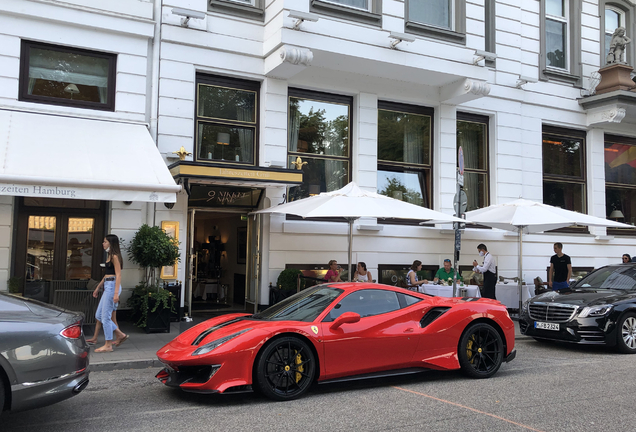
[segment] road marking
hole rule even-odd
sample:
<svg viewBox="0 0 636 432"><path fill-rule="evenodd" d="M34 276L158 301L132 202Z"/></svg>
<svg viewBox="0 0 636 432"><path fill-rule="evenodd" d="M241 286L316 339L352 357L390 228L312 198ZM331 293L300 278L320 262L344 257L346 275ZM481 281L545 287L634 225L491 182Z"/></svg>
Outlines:
<svg viewBox="0 0 636 432"><path fill-rule="evenodd" d="M415 391L395 386L391 386L394 388L402 391L411 393L422 396L441 402L452 405L472 411L481 414L492 417L523 428L536 432L545 432L523 424L515 422L505 418L473 408L453 402Z"/></svg>

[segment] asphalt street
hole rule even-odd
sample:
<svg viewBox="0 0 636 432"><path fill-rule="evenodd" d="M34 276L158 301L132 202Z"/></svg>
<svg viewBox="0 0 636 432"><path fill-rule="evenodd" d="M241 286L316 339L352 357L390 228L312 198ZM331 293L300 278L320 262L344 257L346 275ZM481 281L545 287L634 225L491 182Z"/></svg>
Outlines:
<svg viewBox="0 0 636 432"><path fill-rule="evenodd" d="M56 405L22 413L13 413L0 418L0 432L148 431L331 431L582 431L607 430L615 432L636 430L633 399L636 382L634 367L636 356L620 355L606 349L541 343L526 338L517 342L518 355L514 361L504 365L494 377L484 380L468 379L458 372L430 372L405 377L316 386L305 398L289 402L271 402L256 394L201 396L166 388L154 378L157 368L92 373L90 386L80 395Z"/></svg>

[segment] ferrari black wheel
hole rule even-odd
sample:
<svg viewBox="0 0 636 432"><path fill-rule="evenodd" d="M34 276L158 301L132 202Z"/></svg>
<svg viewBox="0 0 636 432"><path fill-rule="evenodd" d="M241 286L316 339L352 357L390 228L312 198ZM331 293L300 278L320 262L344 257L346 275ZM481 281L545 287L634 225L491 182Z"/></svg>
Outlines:
<svg viewBox="0 0 636 432"><path fill-rule="evenodd" d="M487 378L495 374L502 364L504 355L504 345L501 337L495 328L486 323L477 323L468 327L462 334L458 348L458 355L462 371L467 375L474 378Z"/></svg>
<svg viewBox="0 0 636 432"><path fill-rule="evenodd" d="M636 314L630 312L622 316L618 322L617 343L617 348L619 352L629 354L636 354Z"/></svg>
<svg viewBox="0 0 636 432"><path fill-rule="evenodd" d="M312 350L304 341L296 337L284 337L273 340L264 347L257 360L255 375L256 386L264 395L271 399L281 401L290 400L300 397L308 390L314 379L316 367L316 361Z"/></svg>

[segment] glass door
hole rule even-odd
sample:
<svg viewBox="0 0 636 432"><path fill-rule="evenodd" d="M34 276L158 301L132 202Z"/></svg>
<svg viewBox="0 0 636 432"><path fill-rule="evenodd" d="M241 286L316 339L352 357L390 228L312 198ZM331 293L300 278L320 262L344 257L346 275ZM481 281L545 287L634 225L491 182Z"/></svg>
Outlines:
<svg viewBox="0 0 636 432"><path fill-rule="evenodd" d="M187 312L189 316L192 316L192 303L193 285L195 281L197 272L197 263L195 247L195 209L188 209L188 226L186 266L185 301L187 305L184 302L184 308Z"/></svg>
<svg viewBox="0 0 636 432"><path fill-rule="evenodd" d="M47 302L49 298L50 284L54 277L55 242L57 219L55 216L29 216L28 221L25 281L24 296Z"/></svg>
<svg viewBox="0 0 636 432"><path fill-rule="evenodd" d="M246 284L248 288L246 295L246 309L253 304L253 309L254 313L258 312L260 273L261 242L260 231L261 215L256 215L256 217L248 216L247 225L247 253Z"/></svg>

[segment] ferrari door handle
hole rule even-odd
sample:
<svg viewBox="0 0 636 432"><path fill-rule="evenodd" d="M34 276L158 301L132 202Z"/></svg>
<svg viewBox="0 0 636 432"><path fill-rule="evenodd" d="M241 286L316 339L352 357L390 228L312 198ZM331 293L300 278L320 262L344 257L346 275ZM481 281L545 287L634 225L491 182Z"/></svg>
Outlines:
<svg viewBox="0 0 636 432"><path fill-rule="evenodd" d="M404 330L404 333L410 333L414 331L414 329L412 328L406 328L408 329Z"/></svg>

